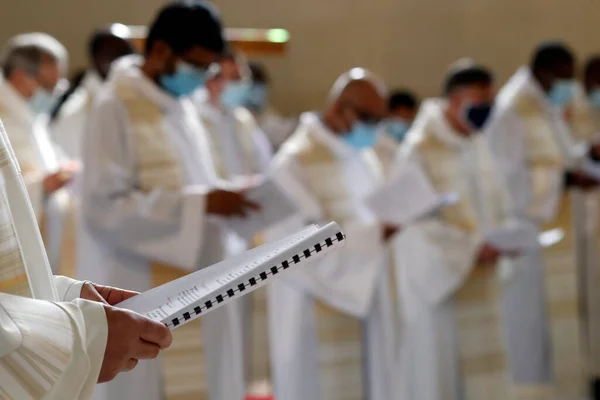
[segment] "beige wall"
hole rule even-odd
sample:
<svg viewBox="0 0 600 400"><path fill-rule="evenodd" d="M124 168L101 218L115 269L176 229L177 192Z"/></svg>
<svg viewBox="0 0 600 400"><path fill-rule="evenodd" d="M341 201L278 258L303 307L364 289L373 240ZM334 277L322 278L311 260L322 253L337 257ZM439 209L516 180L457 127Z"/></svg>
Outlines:
<svg viewBox="0 0 600 400"><path fill-rule="evenodd" d="M286 58L265 58L274 80L276 104L284 111L293 112L321 106L331 83L339 73L354 66L365 66L382 75L391 86L409 86L423 95L438 94L441 78L447 65L459 57L472 56L491 66L503 81L519 65L527 60L532 46L544 38L561 38L571 43L581 58L600 50L600 2L596 0L291 0L215 0L229 26L244 27L282 27L291 31L292 39ZM162 0L4 0L0 23L0 41L19 31L43 30L55 35L68 46L75 65L84 63L84 41L91 28L100 24L117 21L132 24L147 23Z"/></svg>

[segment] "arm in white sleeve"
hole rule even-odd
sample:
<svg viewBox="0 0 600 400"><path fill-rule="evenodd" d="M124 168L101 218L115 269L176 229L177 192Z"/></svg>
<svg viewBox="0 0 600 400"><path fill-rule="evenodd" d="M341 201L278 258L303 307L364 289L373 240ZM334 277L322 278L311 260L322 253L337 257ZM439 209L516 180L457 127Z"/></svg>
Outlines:
<svg viewBox="0 0 600 400"><path fill-rule="evenodd" d="M11 399L43 399L48 400L71 399L87 400L91 398L102 365L108 332L104 308L101 304L79 300L73 303L55 303L4 294L0 294L0 383L1 393Z"/></svg>
<svg viewBox="0 0 600 400"><path fill-rule="evenodd" d="M202 244L207 188L203 187L189 187L179 191L157 189L147 192L141 191L137 176L136 155L131 138L130 125L126 111L120 100L114 95L97 103L91 113L84 141L83 156L84 167L82 197L82 207L85 220L97 238L121 249L149 259L187 269L193 269L197 266L199 250Z"/></svg>
<svg viewBox="0 0 600 400"><path fill-rule="evenodd" d="M479 235L470 232L444 218L442 214L438 213L409 225L403 229L402 233L393 241L393 248L398 255L395 259L396 264L401 266L402 274L409 284L429 302L435 304L445 300L460 288L475 266L477 255L482 243L482 239ZM404 156L399 155L394 169L397 174L409 165L420 167L418 157L414 154ZM451 213L454 206L448 206L442 213Z"/></svg>
<svg viewBox="0 0 600 400"><path fill-rule="evenodd" d="M82 287L86 281L81 281L75 280L71 278L63 276L54 276L54 284L57 290L59 300L66 302L72 301L80 297Z"/></svg>

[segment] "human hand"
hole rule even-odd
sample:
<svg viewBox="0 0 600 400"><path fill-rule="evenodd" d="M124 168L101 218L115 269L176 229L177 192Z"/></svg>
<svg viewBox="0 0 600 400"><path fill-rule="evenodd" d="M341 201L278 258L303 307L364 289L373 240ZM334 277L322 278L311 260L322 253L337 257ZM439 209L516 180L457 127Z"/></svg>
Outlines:
<svg viewBox="0 0 600 400"><path fill-rule="evenodd" d="M490 244L486 243L481 246L477 255L476 261L478 265L486 265L495 263L501 255L500 251Z"/></svg>
<svg viewBox="0 0 600 400"><path fill-rule="evenodd" d="M111 381L121 372L125 372L133 370L141 359L155 359L161 350L169 347L172 342L171 332L165 325L151 320L141 315L128 310L116 308L109 305L104 305L108 328L108 335L103 362L98 379L98 383Z"/></svg>
<svg viewBox="0 0 600 400"><path fill-rule="evenodd" d="M80 164L76 162L70 162L65 164L57 171L46 176L43 181L43 188L46 195L49 195L59 190L71 182L75 174L80 168Z"/></svg>
<svg viewBox="0 0 600 400"><path fill-rule="evenodd" d="M249 200L247 200L243 192L236 192L219 189L217 189L207 194L207 200L206 211L211 214L221 215L227 217L235 217L233 216L245 217L249 210L260 211L261 209L260 205Z"/></svg>
<svg viewBox="0 0 600 400"><path fill-rule="evenodd" d="M598 186L599 182L594 178L588 175L582 171L578 170L571 173L572 178L572 184L583 190L589 190Z"/></svg>
<svg viewBox="0 0 600 400"><path fill-rule="evenodd" d="M398 226L392 225L384 225L383 227L382 236L384 241L386 242L390 239L397 233L402 229Z"/></svg>
<svg viewBox="0 0 600 400"><path fill-rule="evenodd" d="M138 292L131 291L105 286L95 284L87 281L82 287L80 297L87 300L98 302L110 305L115 305L139 294Z"/></svg>

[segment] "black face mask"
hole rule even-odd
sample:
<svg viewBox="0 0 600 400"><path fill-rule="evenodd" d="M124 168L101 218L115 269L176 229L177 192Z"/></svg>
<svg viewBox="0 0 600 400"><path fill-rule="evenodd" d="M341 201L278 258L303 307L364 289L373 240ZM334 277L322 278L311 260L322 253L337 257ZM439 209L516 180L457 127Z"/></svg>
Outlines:
<svg viewBox="0 0 600 400"><path fill-rule="evenodd" d="M470 128L476 131L480 131L485 125L489 118L491 114L493 105L490 103L482 103L484 104L473 105L469 105L465 107L464 116L464 120Z"/></svg>

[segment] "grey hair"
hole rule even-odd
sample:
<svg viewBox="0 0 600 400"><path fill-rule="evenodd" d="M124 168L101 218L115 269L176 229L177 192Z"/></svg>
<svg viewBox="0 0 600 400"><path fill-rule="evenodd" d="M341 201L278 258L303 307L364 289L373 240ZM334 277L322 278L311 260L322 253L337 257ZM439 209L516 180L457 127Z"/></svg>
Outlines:
<svg viewBox="0 0 600 400"><path fill-rule="evenodd" d="M60 42L50 35L43 33L28 33L18 35L10 39L3 50L1 60L1 68L6 79L12 74L14 70L21 69L34 76L38 74L42 61L44 57L49 57L57 63L62 75L66 72L68 61L68 54L66 49Z"/></svg>
<svg viewBox="0 0 600 400"><path fill-rule="evenodd" d="M352 69L344 73L336 80L329 93L329 102L333 102L338 99L344 90L352 81L363 80L371 83L382 97L386 98L388 92L384 82L381 78L368 70L361 68L352 68Z"/></svg>

